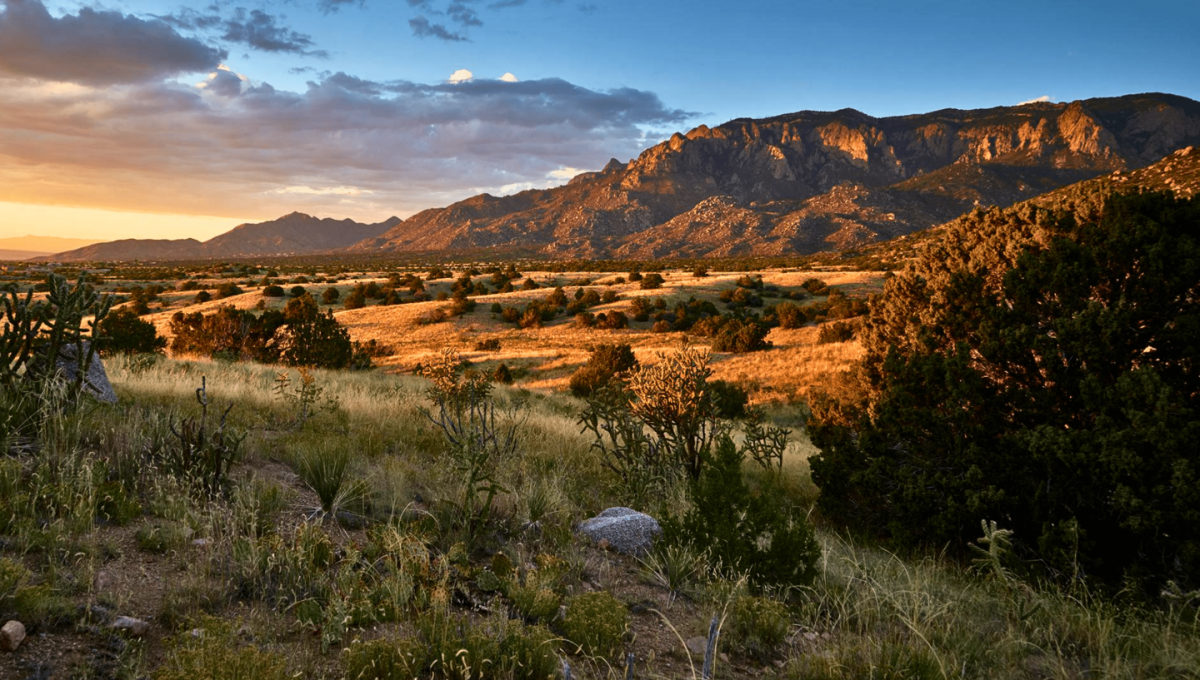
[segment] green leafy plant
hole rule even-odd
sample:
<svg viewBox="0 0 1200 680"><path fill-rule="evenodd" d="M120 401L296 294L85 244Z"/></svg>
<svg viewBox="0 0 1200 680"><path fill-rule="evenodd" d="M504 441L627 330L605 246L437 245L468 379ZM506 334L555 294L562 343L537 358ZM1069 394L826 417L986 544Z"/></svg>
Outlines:
<svg viewBox="0 0 1200 680"><path fill-rule="evenodd" d="M784 492L774 477L768 477L758 493L753 493L745 483L741 469L744 456L727 434L719 441L711 463L692 485L690 508L682 518L663 518L664 541L702 546L708 551L709 559L721 568L748 574L751 585L758 588L773 587L808 586L816 576L820 548L804 513L789 503Z"/></svg>
<svg viewBox="0 0 1200 680"><path fill-rule="evenodd" d="M606 591L576 595L567 599L565 616L559 625L563 634L573 645L576 652L598 657L611 658L623 648L628 631L628 608Z"/></svg>
<svg viewBox="0 0 1200 680"><path fill-rule="evenodd" d="M786 606L779 602L760 596L743 596L736 599L731 608L729 621L723 635L737 650L765 664L777 651L785 641L789 629L790 619Z"/></svg>

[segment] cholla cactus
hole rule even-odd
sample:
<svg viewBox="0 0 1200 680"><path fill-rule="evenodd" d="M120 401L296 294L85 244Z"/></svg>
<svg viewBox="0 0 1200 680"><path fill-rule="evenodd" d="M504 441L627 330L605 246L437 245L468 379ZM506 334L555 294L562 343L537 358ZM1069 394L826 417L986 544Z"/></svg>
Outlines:
<svg viewBox="0 0 1200 680"><path fill-rule="evenodd" d="M687 345L669 354L661 355L659 363L638 368L630 374L628 385L632 398L629 405L630 412L655 434L661 444L674 453L676 460L694 480L699 477L704 458L715 439L728 431L729 425L721 420L708 380L712 373L709 353Z"/></svg>
<svg viewBox="0 0 1200 680"><path fill-rule="evenodd" d="M35 300L32 289L23 296L13 287L9 287L3 300L3 331L0 335L0 386L14 394L40 394L45 381L58 373L58 360L69 346L74 348L78 368L68 388L68 404L82 391L85 379L96 350L95 344L87 341L108 312L112 301L108 295L102 297L81 277L74 286L69 285L64 277L51 273L47 280L50 293L43 299Z"/></svg>
<svg viewBox="0 0 1200 680"><path fill-rule="evenodd" d="M983 547L973 544L969 545L979 556L973 561L973 565L976 570L1007 583L1013 578L1003 563L1006 558L1012 551L1011 538L1015 532L1007 529L1000 529L995 521L981 520L981 527L984 535L977 540Z"/></svg>

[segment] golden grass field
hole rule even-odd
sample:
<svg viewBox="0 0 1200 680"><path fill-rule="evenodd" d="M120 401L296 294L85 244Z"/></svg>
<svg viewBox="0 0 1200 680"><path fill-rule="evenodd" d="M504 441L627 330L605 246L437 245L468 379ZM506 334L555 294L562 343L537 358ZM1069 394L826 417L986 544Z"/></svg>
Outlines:
<svg viewBox="0 0 1200 680"><path fill-rule="evenodd" d="M519 307L546 296L555 285L563 286L570 297L578 287L573 282L591 278L590 289L615 291L621 299L591 308L594 313L618 310L627 312L633 297L664 298L668 309L692 297L709 300L724 308L717 298L722 290L732 288L742 272L723 272L696 279L690 272L664 271L665 284L658 290L641 290L638 283L615 283L617 273L573 272L567 275L533 271L525 274L544 287L536 290L474 296L476 311L446 321L423 325L417 321L438 309L451 306L447 300L343 310L340 303L328 306L357 342L373 340L387 346L387 355L375 361L384 372L408 373L445 348L457 349L468 360L488 371L503 362L516 373L516 385L535 390L564 390L571 374L588 359L590 347L598 343L629 343L642 363L654 363L658 354L688 340L683 332L653 333L649 323L631 323L630 329L610 330L577 327L571 317L563 315L538 329L519 329L489 312L493 303ZM812 325L798 330L773 329L768 337L773 349L743 354L714 353L715 378L737 382L749 391L754 403L792 402L810 395L833 375L848 369L863 353L859 342L817 344L819 329ZM777 286L780 292L798 289L808 278L818 278L852 296L864 298L883 289L881 272L827 272L784 270L759 271L768 286ZM169 321L176 311L211 313L225 304L249 310L265 299L270 306L283 306L287 298L263 298L259 287L239 295L192 305L193 292L164 294L169 306L148 316L162 335L170 336ZM343 299L356 284L374 280L383 284L385 278L364 274L333 283L306 286L316 295L331 286L338 288ZM499 351L474 351L476 342L499 339ZM427 283L427 292L449 291L451 279ZM693 338L692 343L707 345L706 338Z"/></svg>

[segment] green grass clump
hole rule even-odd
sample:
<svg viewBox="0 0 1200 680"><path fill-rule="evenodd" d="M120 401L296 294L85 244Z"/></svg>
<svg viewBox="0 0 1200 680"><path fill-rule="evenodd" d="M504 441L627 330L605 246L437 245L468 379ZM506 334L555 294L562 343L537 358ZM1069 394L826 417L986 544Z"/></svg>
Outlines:
<svg viewBox="0 0 1200 680"><path fill-rule="evenodd" d="M784 605L768 598L755 596L742 596L734 602L726 635L728 640L736 647L748 655L765 662L783 643L787 636L789 625L788 611Z"/></svg>
<svg viewBox="0 0 1200 680"><path fill-rule="evenodd" d="M234 633L234 625L214 619L206 619L197 636L186 632L176 640L175 647L154 675L155 680L193 680L199 678L210 680L284 680L290 677L284 658L277 654L263 651L254 646L241 646Z"/></svg>
<svg viewBox="0 0 1200 680"><path fill-rule="evenodd" d="M162 554L182 548L192 533L191 529L179 523L178 522L156 522L143 525L136 531L135 538L140 549L149 553Z"/></svg>
<svg viewBox="0 0 1200 680"><path fill-rule="evenodd" d="M833 654L804 655L793 661L785 670L783 677L798 680L842 680L846 678L870 678L874 680L941 680L946 677L937 659L929 649L918 640L900 641L884 638L880 639L863 639L859 645L837 647Z"/></svg>
<svg viewBox="0 0 1200 680"><path fill-rule="evenodd" d="M525 626L517 622L493 620L479 622L439 611L430 611L417 618L418 637L354 643L345 654L345 677L349 680L409 680L413 678L427 678L431 680L466 680L470 678L494 678L500 680L549 680L558 674L557 638L542 626Z"/></svg>
<svg viewBox="0 0 1200 680"><path fill-rule="evenodd" d="M45 628L52 628L72 623L76 618L76 609L73 603L47 583L38 585L19 588L13 597L17 617L32 632Z"/></svg>
<svg viewBox="0 0 1200 680"><path fill-rule="evenodd" d="M557 614L561 600L560 596L552 590L535 585L512 585L508 587L507 594L515 613L528 622L534 622L548 620Z"/></svg>
<svg viewBox="0 0 1200 680"><path fill-rule="evenodd" d="M561 625L563 634L577 650L591 656L611 657L622 649L628 628L628 611L626 606L606 591L579 595L568 599L566 603L566 613Z"/></svg>
<svg viewBox="0 0 1200 680"><path fill-rule="evenodd" d="M332 515L350 503L363 497L365 493L362 481L350 479L350 469L351 459L349 450L342 446L318 446L303 452L297 458L297 471L300 477L317 495L320 500L322 511L328 515Z"/></svg>

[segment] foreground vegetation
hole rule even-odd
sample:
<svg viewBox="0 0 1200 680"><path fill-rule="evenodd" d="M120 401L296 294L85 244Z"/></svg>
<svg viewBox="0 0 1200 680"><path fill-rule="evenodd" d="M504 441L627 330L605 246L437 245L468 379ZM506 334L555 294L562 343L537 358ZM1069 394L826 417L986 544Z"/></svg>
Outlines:
<svg viewBox="0 0 1200 680"><path fill-rule="evenodd" d="M624 499L625 487L577 425L578 402L497 387L489 398L518 422L514 444L472 484L443 432L423 414L436 407L423 380L366 373L312 371L320 407L305 421L296 402L277 396L277 370L261 365L115 358L106 363L122 402L47 414L36 437L3 462L4 557L0 611L25 622L35 634L12 659L7 677L24 677L42 662L59 677L377 677L444 676L557 677L565 659L576 677L623 676L624 651L633 652L638 677L690 677L701 658L683 643L704 633L713 614L722 617L717 677L759 676L765 671L784 677L1188 677L1200 663L1194 604L1180 597L1164 606L1129 609L1091 598L1086 591L1029 587L1004 570L1002 541L974 571L943 557L899 557L818 527L819 557L807 583L792 588L755 587L742 572L716 564L698 544L670 543L642 560L599 550L572 534L572 524ZM201 417L195 394L204 375L211 418L229 404L228 436L239 441L232 473L211 494L170 461L179 419ZM814 499L802 436L791 434L778 478L791 500L806 508ZM137 616L153 624L147 636L134 639L104 627L116 615ZM685 484L650 512L683 514L690 506ZM740 464L751 488L768 484L767 470L748 460ZM461 666L433 667L443 652ZM490 494L487 519L479 511Z"/></svg>
<svg viewBox="0 0 1200 680"><path fill-rule="evenodd" d="M8 294L0 359L0 620L21 620L30 636L0 664L0 677L227 678L520 678L595 677L976 678L1195 677L1200 658L1195 581L1195 400L1196 203L1145 195L1077 208L1073 216L1024 208L969 215L898 277L869 307L803 272L716 277L706 270L538 280L515 271L408 274L345 284L349 295L283 289L268 274L250 294L233 283L220 295L252 305L162 310L176 358L167 359L148 304L167 292L142 288L113 311L92 285L48 277L42 290ZM815 449L802 425L803 404L772 404L721 369L731 354L772 355L771 337L854 345L861 332L866 358L855 370L813 385ZM496 355L514 336L541 330L587 337L586 361L563 362L563 391L530 390ZM415 328L440 330L442 351L421 353L418 376L358 370L389 353L357 323L380 309L404 307ZM577 532L579 522L619 505L656 516L663 532L649 552L624 555ZM120 401L96 401L82 375L102 356ZM84 370L69 374L46 356L72 355Z"/></svg>

